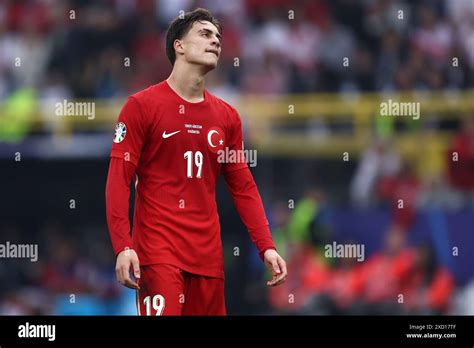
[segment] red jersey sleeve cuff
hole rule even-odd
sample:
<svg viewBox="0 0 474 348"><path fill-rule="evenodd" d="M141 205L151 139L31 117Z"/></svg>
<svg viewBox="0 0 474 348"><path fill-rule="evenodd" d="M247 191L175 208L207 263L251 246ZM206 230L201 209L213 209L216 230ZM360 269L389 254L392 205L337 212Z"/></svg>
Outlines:
<svg viewBox="0 0 474 348"><path fill-rule="evenodd" d="M120 245L115 248L114 247L115 257L116 257L123 251L128 248L131 249L132 249L132 247L131 243L125 243Z"/></svg>
<svg viewBox="0 0 474 348"><path fill-rule="evenodd" d="M249 231L256 246L258 250L260 258L263 260L263 257L266 250L272 249L276 250L275 245L271 236L270 230L268 225L266 225L261 227L253 229Z"/></svg>

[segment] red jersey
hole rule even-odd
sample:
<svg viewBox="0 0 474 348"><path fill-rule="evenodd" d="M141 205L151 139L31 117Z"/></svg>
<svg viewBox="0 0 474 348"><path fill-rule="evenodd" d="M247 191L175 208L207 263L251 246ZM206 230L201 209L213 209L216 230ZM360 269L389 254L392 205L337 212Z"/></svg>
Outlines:
<svg viewBox="0 0 474 348"><path fill-rule="evenodd" d="M205 90L203 102L191 103L183 99L173 91L167 82L163 81L129 97L119 116L110 157L128 161L135 167L136 179L136 191L133 230L132 229L133 246L139 257L140 265L163 263L174 265L188 272L213 277L223 277L223 258L219 219L215 198L216 181L220 173L249 172L246 162L234 163L219 163L218 150L243 150L241 123L238 113L233 107ZM252 205L261 205L260 196L244 187L240 187L236 180L226 178L227 183L232 182L231 192L240 214L260 252L274 247L269 231L263 207L255 209ZM120 252L128 243L127 236L115 226L108 207L109 228L115 252ZM240 201L239 194L234 194L235 189L241 193L248 190L247 202ZM115 204L111 191L106 201L108 206ZM246 209L258 210L259 215L254 212L242 213ZM113 177L109 171L109 180Z"/></svg>

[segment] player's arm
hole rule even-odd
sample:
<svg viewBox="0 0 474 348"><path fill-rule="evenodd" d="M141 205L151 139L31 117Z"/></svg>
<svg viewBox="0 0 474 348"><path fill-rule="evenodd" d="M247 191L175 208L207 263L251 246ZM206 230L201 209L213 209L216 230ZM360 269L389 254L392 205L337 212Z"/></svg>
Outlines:
<svg viewBox="0 0 474 348"><path fill-rule="evenodd" d="M115 255L117 256L115 269L117 280L123 285L133 289L138 289L138 284L130 278L130 268L133 267L134 275L136 279L140 277L139 261L136 253L132 248L132 242L130 234L129 209L130 191L130 182L135 172L135 168L133 164L123 159L112 157L110 162L106 186L106 211L108 228Z"/></svg>
<svg viewBox="0 0 474 348"><path fill-rule="evenodd" d="M135 172L146 136L147 125L138 101L134 97L130 97L123 107L119 116L115 135L110 157L110 162L106 186L106 211L108 228L114 252L117 258L116 263L116 270L117 280L123 285L135 289L139 288L137 282L131 279L130 272L132 268L135 280L140 277L139 260L137 254L132 248L132 240L130 232L129 210L130 192L130 184Z"/></svg>
<svg viewBox="0 0 474 348"><path fill-rule="evenodd" d="M287 274L287 270L286 263L283 259L277 252L271 236L268 221L266 217L261 198L254 180L248 166L240 169L229 171L224 173L226 183L231 193L234 203L239 214L248 231L252 241L256 246L263 261L272 274L272 279L266 285L273 286L281 284L286 280Z"/></svg>
<svg viewBox="0 0 474 348"><path fill-rule="evenodd" d="M251 239L258 249L260 257L273 275L272 279L267 284L271 286L279 285L285 281L287 276L287 269L285 261L280 256L277 252L270 233L269 224L266 216L261 198L254 180L246 162L244 163L224 163L223 168L224 178L232 196L235 205L238 212L250 235ZM228 145L230 150L243 150L243 145L242 126L240 118L235 108L231 115L231 123L229 126L229 140Z"/></svg>

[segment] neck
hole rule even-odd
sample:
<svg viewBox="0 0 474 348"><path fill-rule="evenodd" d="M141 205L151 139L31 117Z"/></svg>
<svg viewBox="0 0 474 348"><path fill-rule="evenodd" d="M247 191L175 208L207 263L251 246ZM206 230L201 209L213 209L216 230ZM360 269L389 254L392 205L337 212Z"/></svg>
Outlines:
<svg viewBox="0 0 474 348"><path fill-rule="evenodd" d="M167 81L170 86L180 97L189 102L199 102L204 100L205 78L204 80L205 74L195 67L197 66L180 64L176 62L170 75L166 81Z"/></svg>

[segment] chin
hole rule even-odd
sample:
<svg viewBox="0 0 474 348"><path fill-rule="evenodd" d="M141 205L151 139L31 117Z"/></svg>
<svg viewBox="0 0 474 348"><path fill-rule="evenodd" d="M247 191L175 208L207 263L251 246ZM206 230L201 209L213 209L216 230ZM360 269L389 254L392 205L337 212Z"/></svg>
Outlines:
<svg viewBox="0 0 474 348"><path fill-rule="evenodd" d="M208 71L215 69L217 66L218 61L216 60L212 60L214 61L206 61L200 62L201 65L206 68L207 72Z"/></svg>
<svg viewBox="0 0 474 348"><path fill-rule="evenodd" d="M201 56L188 57L187 61L191 64L196 65L202 66L205 70L209 71L215 69L217 66L219 59L220 58L212 56L204 55L199 55Z"/></svg>

